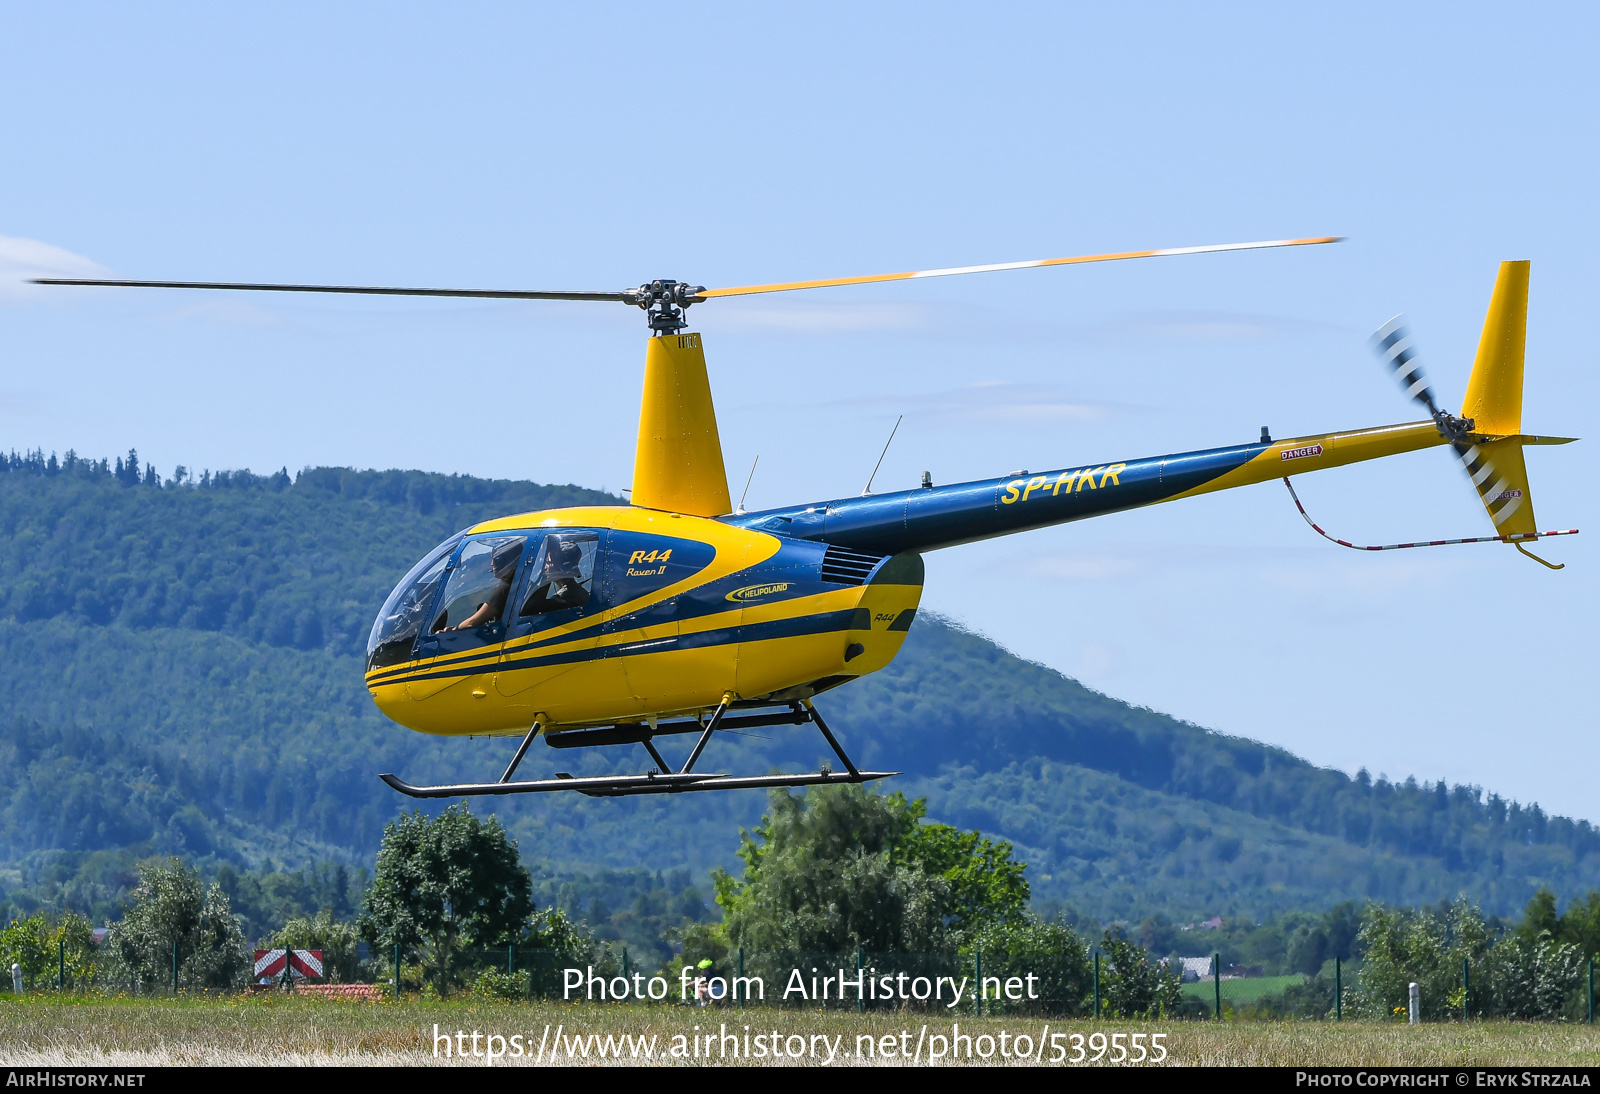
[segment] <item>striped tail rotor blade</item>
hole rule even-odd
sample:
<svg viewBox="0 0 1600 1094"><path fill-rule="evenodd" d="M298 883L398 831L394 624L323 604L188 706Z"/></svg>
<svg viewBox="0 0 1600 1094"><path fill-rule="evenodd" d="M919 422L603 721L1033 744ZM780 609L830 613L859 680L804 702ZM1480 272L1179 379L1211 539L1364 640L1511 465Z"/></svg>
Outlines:
<svg viewBox="0 0 1600 1094"><path fill-rule="evenodd" d="M1496 528L1500 528L1523 503L1525 492L1513 484L1510 477L1501 473L1479 445L1462 440L1451 442L1465 472L1479 495Z"/></svg>
<svg viewBox="0 0 1600 1094"><path fill-rule="evenodd" d="M1413 340L1402 316L1396 316L1371 336L1370 343L1374 351L1390 369L1406 396L1420 403L1432 414L1437 415L1436 397L1428 382Z"/></svg>

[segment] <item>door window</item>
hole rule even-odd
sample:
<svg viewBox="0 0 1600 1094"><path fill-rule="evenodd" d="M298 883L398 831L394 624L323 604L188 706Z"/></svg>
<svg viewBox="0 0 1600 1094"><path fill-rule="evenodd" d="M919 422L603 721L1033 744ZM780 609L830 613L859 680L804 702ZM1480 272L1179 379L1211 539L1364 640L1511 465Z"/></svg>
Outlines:
<svg viewBox="0 0 1600 1094"><path fill-rule="evenodd" d="M503 622L511 590L520 570L528 540L527 535L491 535L472 538L464 544L451 568L428 632L436 652L452 651L501 640L504 634Z"/></svg>
<svg viewBox="0 0 1600 1094"><path fill-rule="evenodd" d="M524 621L553 613L586 607L594 595L594 573L599 541L597 533L558 532L546 535L530 568L528 582L518 610L518 618Z"/></svg>

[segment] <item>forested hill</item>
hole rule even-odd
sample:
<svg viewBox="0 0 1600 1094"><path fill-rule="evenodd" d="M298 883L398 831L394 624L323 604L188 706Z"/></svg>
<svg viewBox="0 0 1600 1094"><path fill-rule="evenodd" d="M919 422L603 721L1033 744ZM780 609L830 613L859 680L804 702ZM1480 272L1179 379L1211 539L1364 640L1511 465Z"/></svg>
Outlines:
<svg viewBox="0 0 1600 1094"><path fill-rule="evenodd" d="M204 862L299 864L320 858L369 863L385 822L409 805L375 779L389 769L415 781L485 777L503 767L511 742L430 739L392 725L378 714L362 688L360 656L369 625L388 590L413 562L455 529L496 514L618 499L590 490L412 472L313 471L159 476L132 455L116 461L0 455L0 786L0 889L71 876L110 854L183 853ZM825 696L822 706L859 762L907 772L897 787L929 798L932 816L1011 840L1027 863L1036 899L1100 916L1258 914L1369 897L1412 903L1468 892L1494 912L1518 910L1541 883L1564 895L1600 884L1600 837L1591 827L1465 787L1377 781L1316 768L1284 751L1216 733L1108 698L948 623L923 616L889 669ZM746 792L646 800L515 799L492 803L534 865L556 874L600 867L733 865L739 826L756 822L764 799ZM724 771L817 760L816 742L800 731L775 730L772 739L719 738L708 755ZM525 770L569 769L574 755L535 748ZM640 765L643 754L587 757L588 771Z"/></svg>

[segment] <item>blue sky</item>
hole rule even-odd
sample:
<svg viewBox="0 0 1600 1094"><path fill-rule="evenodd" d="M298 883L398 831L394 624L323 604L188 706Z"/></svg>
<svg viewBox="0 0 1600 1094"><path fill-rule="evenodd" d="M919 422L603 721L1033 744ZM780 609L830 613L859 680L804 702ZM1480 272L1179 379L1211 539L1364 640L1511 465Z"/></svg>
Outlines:
<svg viewBox="0 0 1600 1094"><path fill-rule="evenodd" d="M135 446L159 467L400 466L621 488L630 476L644 331L638 312L613 306L30 290L20 275L98 269L129 277L615 290L656 276L722 285L1304 235L1348 235L1337 247L1176 258L712 302L690 313L706 341L733 488L760 454L750 507L858 493L896 416L905 415L877 488L1119 458L1342 428L1414 418L1364 346L1370 330L1407 312L1444 402L1458 405L1499 260L1532 259L1525 427L1583 437L1595 398L1595 9L1576 5L1247 6L695 5L679 17L527 5L140 5L0 8L0 346L0 444L108 456ZM1547 545L1567 570L1551 574L1498 545L1356 555L1315 538L1276 483L930 555L925 604L1108 693L1343 768L1473 783L1593 820L1596 554L1591 533ZM1488 533L1487 520L1450 459L1437 450L1302 479L1301 496L1325 528L1365 543ZM1541 526L1592 524L1595 442L1529 453Z"/></svg>

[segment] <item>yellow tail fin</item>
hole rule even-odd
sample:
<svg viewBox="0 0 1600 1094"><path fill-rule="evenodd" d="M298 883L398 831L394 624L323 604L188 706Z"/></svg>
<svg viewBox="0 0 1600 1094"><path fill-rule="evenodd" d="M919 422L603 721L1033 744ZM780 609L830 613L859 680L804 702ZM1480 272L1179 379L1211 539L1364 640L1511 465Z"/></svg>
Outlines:
<svg viewBox="0 0 1600 1094"><path fill-rule="evenodd" d="M1508 261L1501 264L1460 415L1473 420L1475 433L1496 436L1520 434L1526 324L1530 263L1526 261Z"/></svg>
<svg viewBox="0 0 1600 1094"><path fill-rule="evenodd" d="M700 334L684 333L649 338L631 501L635 506L706 517L717 516L731 512L730 496Z"/></svg>
<svg viewBox="0 0 1600 1094"><path fill-rule="evenodd" d="M1460 415L1472 420L1477 442L1463 457L1498 535L1525 535L1538 531L1522 447L1526 444L1566 444L1571 438L1523 435L1521 420L1530 262L1509 261L1501 263Z"/></svg>
<svg viewBox="0 0 1600 1094"><path fill-rule="evenodd" d="M1488 439L1479 442L1475 451L1486 461L1476 486L1499 535L1537 531L1520 435L1525 351L1526 320L1530 265L1529 261L1502 261L1460 414L1473 421L1473 433Z"/></svg>

